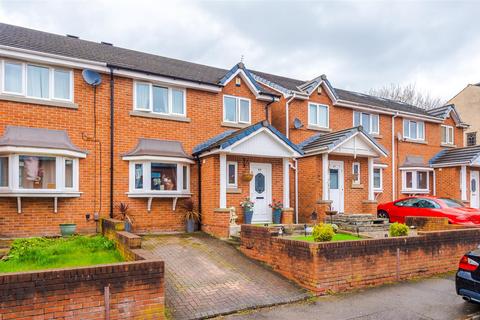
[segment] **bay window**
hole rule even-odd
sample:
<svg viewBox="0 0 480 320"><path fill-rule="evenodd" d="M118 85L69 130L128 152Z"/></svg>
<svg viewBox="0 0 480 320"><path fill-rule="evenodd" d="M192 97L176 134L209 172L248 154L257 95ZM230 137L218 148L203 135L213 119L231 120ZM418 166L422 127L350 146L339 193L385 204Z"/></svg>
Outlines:
<svg viewBox="0 0 480 320"><path fill-rule="evenodd" d="M412 120L404 119L403 124L403 132L404 138L411 140L416 140L421 141L425 140L425 129L424 122L420 121L416 121Z"/></svg>
<svg viewBox="0 0 480 320"><path fill-rule="evenodd" d="M142 82L134 82L134 109L139 111L150 112L156 114L179 116L186 117L186 92L184 89L178 88L167 87L150 83Z"/></svg>
<svg viewBox="0 0 480 320"><path fill-rule="evenodd" d="M361 125L366 132L372 134L379 134L379 116L376 114L371 114L362 112L354 111L354 116L353 125L355 126L359 126Z"/></svg>
<svg viewBox="0 0 480 320"><path fill-rule="evenodd" d="M441 128L441 143L444 144L453 145L454 143L454 128L451 126L442 125Z"/></svg>
<svg viewBox="0 0 480 320"><path fill-rule="evenodd" d="M24 96L29 98L47 100L73 101L73 72L70 70L27 63L18 62L3 60L1 73L2 75L2 93L5 94Z"/></svg>
<svg viewBox="0 0 480 320"><path fill-rule="evenodd" d="M146 161L130 161L130 193L134 195L137 194L162 194L166 195L171 194L177 194L188 193L190 188L189 184L190 178L190 168L189 164L178 162L148 160Z"/></svg>
<svg viewBox="0 0 480 320"><path fill-rule="evenodd" d="M0 158L0 187L8 187L9 177L9 172L8 157L2 156Z"/></svg>
<svg viewBox="0 0 480 320"><path fill-rule="evenodd" d="M234 123L247 124L251 123L251 104L250 99L232 96L224 95L223 100L223 122Z"/></svg>
<svg viewBox="0 0 480 320"><path fill-rule="evenodd" d="M429 170L402 170L402 193L429 193Z"/></svg>
<svg viewBox="0 0 480 320"><path fill-rule="evenodd" d="M321 104L309 103L308 108L308 124L311 126L322 128L328 128L329 126L329 107L326 105Z"/></svg>

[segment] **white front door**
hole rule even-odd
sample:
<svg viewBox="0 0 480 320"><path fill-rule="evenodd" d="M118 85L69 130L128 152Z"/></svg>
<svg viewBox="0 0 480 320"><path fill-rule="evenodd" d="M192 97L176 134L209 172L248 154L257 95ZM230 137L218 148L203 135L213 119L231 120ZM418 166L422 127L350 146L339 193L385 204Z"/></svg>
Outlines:
<svg viewBox="0 0 480 320"><path fill-rule="evenodd" d="M255 223L272 223L272 211L269 205L271 203L272 187L271 176L272 168L271 164L265 163L251 163L250 168L253 178L250 183L250 199L254 202L252 222Z"/></svg>
<svg viewBox="0 0 480 320"><path fill-rule="evenodd" d="M470 174L471 177L470 182L470 206L473 208L479 208L479 189L478 191L479 185L479 171L471 171Z"/></svg>
<svg viewBox="0 0 480 320"><path fill-rule="evenodd" d="M343 161L329 161L329 198L332 202L332 210L337 211L343 213L344 211L344 165Z"/></svg>

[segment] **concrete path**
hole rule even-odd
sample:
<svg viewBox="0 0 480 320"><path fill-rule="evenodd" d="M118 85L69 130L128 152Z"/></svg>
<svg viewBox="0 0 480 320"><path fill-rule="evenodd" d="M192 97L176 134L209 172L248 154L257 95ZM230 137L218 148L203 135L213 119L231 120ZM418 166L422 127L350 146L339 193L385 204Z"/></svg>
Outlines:
<svg viewBox="0 0 480 320"><path fill-rule="evenodd" d="M142 243L142 248L148 250L152 255L165 261L166 269L166 305L173 319L197 319L230 313L238 310L302 300L309 296L304 290L256 262L247 258L232 246L224 242L201 233L197 233L192 236L184 235L145 237Z"/></svg>
<svg viewBox="0 0 480 320"><path fill-rule="evenodd" d="M454 277L450 275L418 281L406 282L358 291L339 295L320 297L311 301L268 308L241 314L228 316L222 319L234 320L247 319L274 319L278 320L295 319L310 320L308 319L351 320L378 320L382 319L395 320L433 319L437 320L468 319L480 319L480 306L464 302L455 292Z"/></svg>

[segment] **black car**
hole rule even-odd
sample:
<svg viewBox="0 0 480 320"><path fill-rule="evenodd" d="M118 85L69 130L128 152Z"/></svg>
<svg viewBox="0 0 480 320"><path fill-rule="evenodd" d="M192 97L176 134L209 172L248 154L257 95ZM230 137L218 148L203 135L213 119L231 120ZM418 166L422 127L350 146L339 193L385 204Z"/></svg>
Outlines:
<svg viewBox="0 0 480 320"><path fill-rule="evenodd" d="M460 261L458 270L456 274L456 290L457 294L463 297L466 301L480 303L480 267L479 269L480 261L480 249L476 249L467 253L462 257Z"/></svg>

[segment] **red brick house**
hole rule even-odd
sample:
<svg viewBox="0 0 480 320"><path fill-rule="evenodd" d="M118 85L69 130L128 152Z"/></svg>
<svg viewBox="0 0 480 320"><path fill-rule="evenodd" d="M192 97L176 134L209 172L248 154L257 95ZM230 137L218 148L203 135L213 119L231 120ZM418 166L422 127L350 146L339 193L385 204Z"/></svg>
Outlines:
<svg viewBox="0 0 480 320"><path fill-rule="evenodd" d="M241 63L227 70L120 48L108 43L85 41L73 36L61 36L4 24L0 25L0 236L22 236L56 234L60 223L75 222L79 232L95 232L95 218L117 215L117 203L128 202L136 232L182 231L184 227L181 205L184 199L191 198L202 214L202 229L223 238L229 235L231 207L235 208L239 222L244 221L239 202L248 196L256 202L253 221L268 224L272 219L270 204L274 199L283 201L286 212L294 210L300 222L306 221L312 211L323 212L328 204L344 213L375 212L376 203L409 194L427 193L452 196L468 201L477 195L466 181L470 175L475 179L476 149L467 149L471 157L460 163L442 161L462 144L464 124L452 106L430 111L333 87L324 76L306 82L249 70ZM85 69L98 73L102 82L86 83Z"/></svg>

